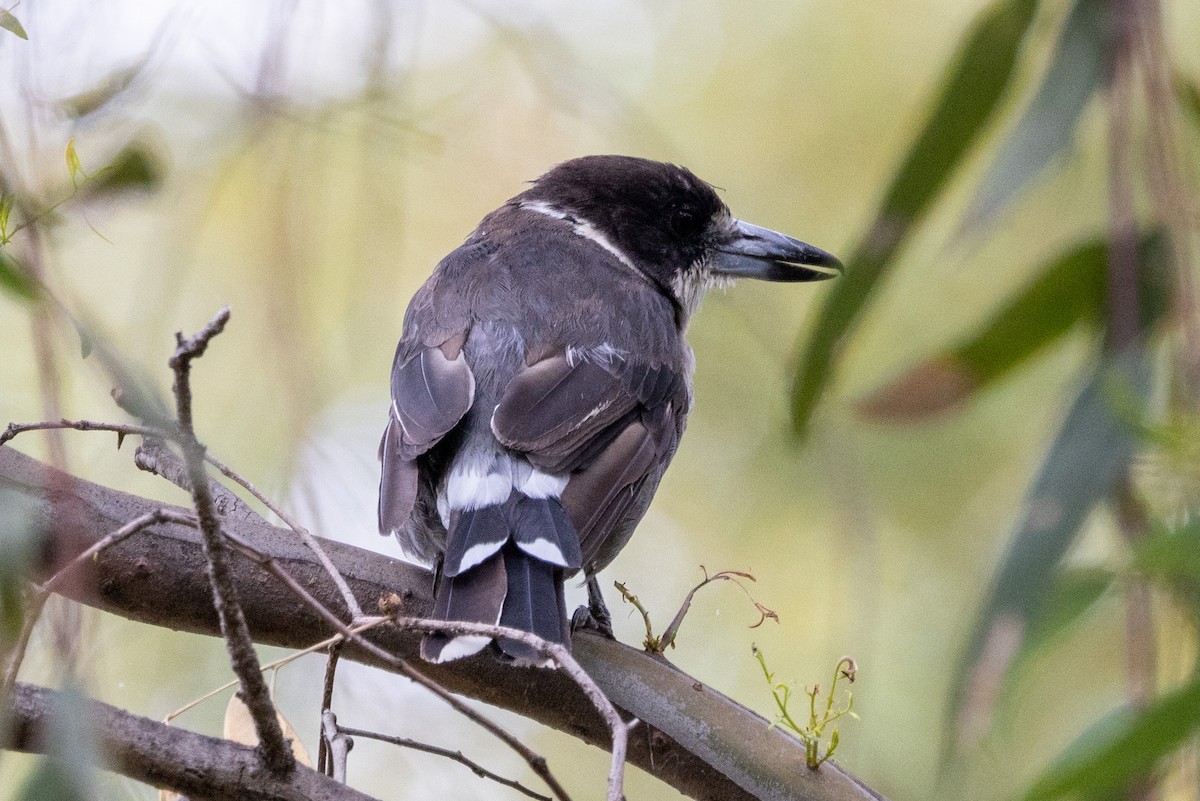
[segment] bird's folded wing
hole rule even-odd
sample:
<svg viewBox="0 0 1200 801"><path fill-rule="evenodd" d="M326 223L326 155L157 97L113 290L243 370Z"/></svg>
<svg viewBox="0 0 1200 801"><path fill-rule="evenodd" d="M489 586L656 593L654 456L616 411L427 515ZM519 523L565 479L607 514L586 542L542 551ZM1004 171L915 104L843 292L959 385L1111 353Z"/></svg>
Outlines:
<svg viewBox="0 0 1200 801"><path fill-rule="evenodd" d="M504 445L524 453L537 468L555 474L571 474L561 500L580 536L585 564L591 563L616 524L629 523L628 515L640 516L645 508L635 509L647 480L656 483L676 447L687 402L683 375L664 367L618 361L600 364L585 360L572 364L565 354L553 354L521 370L511 381L492 417L492 431Z"/></svg>
<svg viewBox="0 0 1200 801"><path fill-rule="evenodd" d="M470 408L474 397L474 378L462 351L464 333L452 337L439 346L421 348L404 360L398 358L393 367L391 386L392 403L388 426L381 442L379 455L382 463L382 471L378 514L381 533L389 533L402 527L411 513L417 493L418 473L416 458L427 451L458 423Z"/></svg>

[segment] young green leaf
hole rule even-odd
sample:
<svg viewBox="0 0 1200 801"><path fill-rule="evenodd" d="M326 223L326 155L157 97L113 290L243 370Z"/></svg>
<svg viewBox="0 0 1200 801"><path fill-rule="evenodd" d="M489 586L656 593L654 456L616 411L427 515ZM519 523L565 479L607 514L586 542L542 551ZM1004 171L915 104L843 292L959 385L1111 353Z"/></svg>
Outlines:
<svg viewBox="0 0 1200 801"><path fill-rule="evenodd" d="M908 235L932 205L967 152L985 128L1010 83L1020 46L1032 21L1037 4L1032 0L997 0L976 21L946 73L940 93L929 118L894 177L871 226L848 262L844 276L834 284L821 310L816 327L804 349L792 390L792 418L794 430L803 436L818 399L831 379L837 348L852 327Z"/></svg>
<svg viewBox="0 0 1200 801"><path fill-rule="evenodd" d="M0 196L0 245L5 243L9 240L8 228L8 224L12 209L14 205L14 196L5 194Z"/></svg>
<svg viewBox="0 0 1200 801"><path fill-rule="evenodd" d="M28 35L19 21L9 10L0 9L0 28L7 30L22 39L28 40Z"/></svg>
<svg viewBox="0 0 1200 801"><path fill-rule="evenodd" d="M16 297L26 300L36 299L37 294L36 285L12 258L4 247L0 247L0 289Z"/></svg>
<svg viewBox="0 0 1200 801"><path fill-rule="evenodd" d="M77 176L81 170L81 163L76 150L74 137L67 142L65 157L68 170L73 185L77 183Z"/></svg>
<svg viewBox="0 0 1200 801"><path fill-rule="evenodd" d="M966 216L966 229L976 231L988 225L1071 141L1079 118L1087 104L1102 84L1108 37L1107 3L1097 0L1076 0L1066 20L1050 64L1036 95L1009 136L979 185Z"/></svg>

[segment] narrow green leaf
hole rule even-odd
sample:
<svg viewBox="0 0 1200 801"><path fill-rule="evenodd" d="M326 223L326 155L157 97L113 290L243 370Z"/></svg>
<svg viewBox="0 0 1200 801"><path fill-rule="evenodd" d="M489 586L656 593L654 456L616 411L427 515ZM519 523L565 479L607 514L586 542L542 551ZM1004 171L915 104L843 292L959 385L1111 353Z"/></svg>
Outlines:
<svg viewBox="0 0 1200 801"><path fill-rule="evenodd" d="M4 247L0 247L0 289L16 297L26 300L34 300L37 296L37 289L34 283L9 254Z"/></svg>
<svg viewBox="0 0 1200 801"><path fill-rule="evenodd" d="M1016 294L971 337L908 370L855 404L857 412L866 419L891 423L919 421L960 407L978 392L985 389L1083 323L1097 328L1102 322L1107 301L1107 242L1103 239L1090 240L1048 262L1030 284ZM1143 328L1149 330L1166 312L1169 288L1169 263L1165 250L1165 239L1157 233L1144 237L1139 249L1139 285Z"/></svg>
<svg viewBox="0 0 1200 801"><path fill-rule="evenodd" d="M14 642L23 622L24 591L30 578L30 568L45 534L43 529L44 523L37 518L36 507L30 498L8 487L0 486L0 577L0 652L4 652L4 644Z"/></svg>
<svg viewBox="0 0 1200 801"><path fill-rule="evenodd" d="M835 283L821 310L817 324L803 352L792 391L792 417L794 430L803 437L817 402L830 379L837 350L894 259L906 237L936 199L965 154L984 129L1010 83L1020 46L1036 10L1035 0L999 0L986 10L973 26L948 70L930 117L897 172L868 231L849 260L844 277Z"/></svg>
<svg viewBox="0 0 1200 801"><path fill-rule="evenodd" d="M1178 597L1191 605L1195 614L1200 617L1200 520L1194 519L1174 531L1161 526L1148 538L1137 546L1134 562L1136 569L1153 580L1166 584L1175 590Z"/></svg>
<svg viewBox="0 0 1200 801"><path fill-rule="evenodd" d="M77 180L77 176L81 169L81 163L76 150L74 137L67 142L65 156L67 166L72 183L75 184Z"/></svg>
<svg viewBox="0 0 1200 801"><path fill-rule="evenodd" d="M28 40L28 36L25 30L17 18L8 10L0 10L0 27L14 34L24 40Z"/></svg>
<svg viewBox="0 0 1200 801"><path fill-rule="evenodd" d="M98 83L87 90L59 101L58 106L71 117L78 118L95 112L123 93L130 85L140 72L145 62L141 61L136 64L118 69L107 75Z"/></svg>
<svg viewBox="0 0 1200 801"><path fill-rule="evenodd" d="M1177 72L1174 77L1176 93L1180 103L1189 113L1192 121L1199 130L1200 128L1200 87L1185 74Z"/></svg>
<svg viewBox="0 0 1200 801"><path fill-rule="evenodd" d="M8 223L15 199L11 194L0 195L0 244L3 244L8 238Z"/></svg>
<svg viewBox="0 0 1200 801"><path fill-rule="evenodd" d="M1076 0L1066 20L1051 62L1036 95L1009 136L979 185L967 215L967 228L977 230L991 222L1052 159L1070 144L1079 118L1087 104L1102 84L1108 36L1107 3L1102 0Z"/></svg>
<svg viewBox="0 0 1200 801"><path fill-rule="evenodd" d="M1045 606L1059 570L1058 566L1090 511L1108 496L1116 480L1128 469L1137 439L1129 418L1137 414L1149 391L1150 375L1149 358L1142 352L1116 362L1102 361L1069 411L1027 495L1024 511L983 605L954 682L949 712L950 729L960 741L966 732L975 735L986 728L995 699L988 696L989 687L997 687Z"/></svg>
<svg viewBox="0 0 1200 801"><path fill-rule="evenodd" d="M1098 568L1081 568L1061 571L1055 577L1052 586L1043 603L1030 623L1029 632L1022 645L1022 652L1017 655L1019 659L1046 647L1067 633L1087 615L1118 579L1113 572Z"/></svg>
<svg viewBox="0 0 1200 801"><path fill-rule="evenodd" d="M1184 744L1200 727L1200 677L1196 677L1188 684L1156 700L1148 708L1138 711L1122 710L1088 729L1032 787L1024 797L1025 801L1047 801L1069 795L1091 797L1110 792L1150 773L1158 762Z"/></svg>

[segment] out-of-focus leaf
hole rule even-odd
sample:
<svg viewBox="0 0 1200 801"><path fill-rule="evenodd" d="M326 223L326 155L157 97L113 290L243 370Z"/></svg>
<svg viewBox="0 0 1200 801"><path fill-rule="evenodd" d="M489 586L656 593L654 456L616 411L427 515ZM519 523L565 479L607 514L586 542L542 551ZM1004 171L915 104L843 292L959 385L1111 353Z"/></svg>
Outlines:
<svg viewBox="0 0 1200 801"><path fill-rule="evenodd" d="M1020 46L1037 8L1034 0L999 0L984 12L971 29L946 74L938 99L930 116L894 178L865 237L848 260L844 276L834 284L802 355L792 391L792 417L794 430L803 437L816 404L829 381L836 352L909 233L927 211L991 117L1010 82Z"/></svg>
<svg viewBox="0 0 1200 801"><path fill-rule="evenodd" d="M977 230L989 224L1056 155L1070 144L1081 112L1103 82L1104 58L1108 38L1107 4L1101 0L1076 0L1066 20L1050 65L1036 95L1009 136L979 185L967 214L966 228Z"/></svg>
<svg viewBox="0 0 1200 801"><path fill-rule="evenodd" d="M1200 129L1200 87L1187 76L1177 71L1174 78L1176 93L1182 106L1188 111L1194 124Z"/></svg>
<svg viewBox="0 0 1200 801"><path fill-rule="evenodd" d="M1107 241L1099 239L1087 242L1047 263L1036 279L1007 302L974 336L919 364L856 403L856 411L866 419L892 423L915 422L959 408L977 392L984 389L1072 330L1080 322L1096 327L1102 322L1107 302ZM1169 263L1162 235L1147 235L1140 244L1139 297L1143 329L1150 329L1165 314L1169 300Z"/></svg>
<svg viewBox="0 0 1200 801"><path fill-rule="evenodd" d="M1037 669L1039 657L1066 637L1085 620L1120 579L1120 574L1101 568L1075 568L1061 570L1056 576L1043 604L1029 624L1026 636L1017 641L1011 669L1004 676L999 676L996 709L997 725L1004 726L1005 710L1013 710L1019 703L1022 677Z"/></svg>
<svg viewBox="0 0 1200 801"><path fill-rule="evenodd" d="M1046 801L1065 796L1092 798L1109 793L1152 771L1157 763L1180 747L1200 726L1200 678L1194 678L1187 685L1156 700L1143 711L1122 710L1087 730L1031 788L1024 801Z"/></svg>
<svg viewBox="0 0 1200 801"><path fill-rule="evenodd" d="M82 193L85 197L92 198L117 194L128 191L154 191L161 185L164 169L162 160L150 146L142 142L135 141L119 152L111 163L93 173L90 179L82 188Z"/></svg>
<svg viewBox="0 0 1200 801"><path fill-rule="evenodd" d="M145 61L118 69L110 73L94 86L84 91L59 101L58 106L66 113L76 119L92 113L103 107L125 91L140 72Z"/></svg>
<svg viewBox="0 0 1200 801"><path fill-rule="evenodd" d="M23 39L28 40L28 35L19 21L10 11L0 9L0 27L10 32Z"/></svg>
<svg viewBox="0 0 1200 801"><path fill-rule="evenodd" d="M77 181L77 177L81 169L81 163L76 150L74 137L68 141L65 154L66 162L71 180L74 185Z"/></svg>
<svg viewBox="0 0 1200 801"><path fill-rule="evenodd" d="M81 325L77 320L71 320L79 337L81 358L85 360L90 356L94 348L94 344L93 333L89 330Z"/></svg>
<svg viewBox="0 0 1200 801"><path fill-rule="evenodd" d="M19 266L4 248L0 246L0 288L9 294L27 300L31 300L37 298L37 288L35 284Z"/></svg>
<svg viewBox="0 0 1200 801"><path fill-rule="evenodd" d="M1110 571L1098 568L1082 568L1062 571L1055 578L1054 583L1043 604L1030 624L1028 634L1022 645L1022 653L1032 653L1055 641L1085 617L1116 580L1117 576Z"/></svg>
<svg viewBox="0 0 1200 801"><path fill-rule="evenodd" d="M22 626L24 610L24 589L29 579L29 569L43 534L32 503L29 498L6 487L0 487L0 654L6 651L5 645L14 641Z"/></svg>
<svg viewBox="0 0 1200 801"><path fill-rule="evenodd" d="M162 426L169 429L175 425L174 418L155 383L141 367L129 361L115 349L97 327L84 320L70 316L71 322L79 333L84 358L94 355L96 360L113 382L112 392L114 399L122 409L148 425Z"/></svg>
<svg viewBox="0 0 1200 801"><path fill-rule="evenodd" d="M1179 529L1169 530L1164 527L1157 528L1150 537L1138 545L1135 555L1135 566L1141 573L1174 587L1181 598L1192 605L1194 614L1200 617L1200 520L1193 519Z"/></svg>
<svg viewBox="0 0 1200 801"><path fill-rule="evenodd" d="M1136 437L1129 419L1148 395L1150 380L1149 358L1141 352L1101 363L1071 407L1027 495L1024 512L985 600L955 679L948 714L955 740L950 749L983 733L990 719L998 687L1045 605L1058 572L1058 566L1090 511L1108 495L1117 479L1124 473L1134 452Z"/></svg>

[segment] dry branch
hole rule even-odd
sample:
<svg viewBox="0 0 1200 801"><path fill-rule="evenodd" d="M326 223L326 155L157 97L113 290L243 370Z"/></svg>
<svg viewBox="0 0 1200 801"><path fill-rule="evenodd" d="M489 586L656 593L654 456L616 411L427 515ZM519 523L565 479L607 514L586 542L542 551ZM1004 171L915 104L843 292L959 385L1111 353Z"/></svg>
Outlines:
<svg viewBox="0 0 1200 801"><path fill-rule="evenodd" d="M574 640L574 657L624 715L644 721L630 740L629 761L689 796L709 800L788 799L810 801L863 801L882 798L832 762L813 772L804 767L804 745L755 714L661 660L615 642L581 632ZM95 561L91 588L67 587L76 599L133 620L209 635L218 634L217 619L208 599L204 560L197 531L186 526L162 524L104 551ZM603 748L611 743L607 726L577 686L557 672L508 667L483 654L446 665L422 665L428 675L449 689L519 713ZM257 642L292 648L306 647L337 632L332 626L254 561L236 554L234 577L250 632ZM431 579L427 572L397 560L341 543L322 541L322 545L365 609L375 608L379 598L396 592L402 600L404 615L422 616L431 608ZM340 594L310 551L289 532L252 521L225 521L226 527L280 564L327 608L342 608ZM92 541L162 504L77 479L70 484L79 539ZM40 523L54 518L44 487L54 484L54 470L7 447L0 447L0 485L30 498ZM420 635L388 628L373 629L368 639L399 658L416 659ZM377 657L348 642L342 657L388 669Z"/></svg>
<svg viewBox="0 0 1200 801"><path fill-rule="evenodd" d="M371 797L300 765L283 778L266 770L255 748L202 735L135 715L99 702L89 701L85 711L99 739L103 753L114 770L149 785L168 788L192 798L252 798L261 801L376 801ZM38 754L47 752L41 735L56 704L54 691L18 683L13 698L15 725L1 747Z"/></svg>

